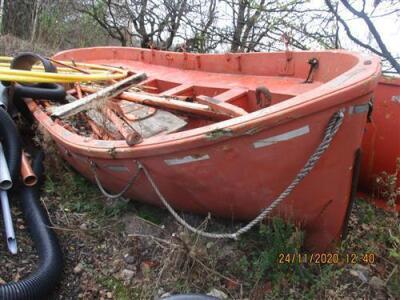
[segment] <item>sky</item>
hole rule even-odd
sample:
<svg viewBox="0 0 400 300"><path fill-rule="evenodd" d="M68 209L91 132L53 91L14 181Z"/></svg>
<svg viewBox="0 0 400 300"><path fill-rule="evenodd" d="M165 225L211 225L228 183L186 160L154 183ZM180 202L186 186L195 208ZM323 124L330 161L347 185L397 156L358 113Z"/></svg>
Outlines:
<svg viewBox="0 0 400 300"><path fill-rule="evenodd" d="M371 19L381 36L389 51L400 58L400 13L399 13L386 16L373 18ZM364 42L368 43L368 29L363 20L354 17L343 5L339 5L339 12L342 17L343 18L348 21L350 27L354 35L359 38ZM343 28L342 28L340 33L342 38L343 46L346 48L353 50L359 50L366 51L353 43L347 36ZM379 16L386 14L388 12L393 10L393 5L383 2L382 1L375 10L374 15ZM321 5L325 5L323 0L311 0L309 4L321 7ZM370 0L366 0L367 5L367 9L370 13L374 8L372 5L374 1ZM360 0L357 0L353 2L361 6L362 1ZM400 11L400 0L396 4Z"/></svg>

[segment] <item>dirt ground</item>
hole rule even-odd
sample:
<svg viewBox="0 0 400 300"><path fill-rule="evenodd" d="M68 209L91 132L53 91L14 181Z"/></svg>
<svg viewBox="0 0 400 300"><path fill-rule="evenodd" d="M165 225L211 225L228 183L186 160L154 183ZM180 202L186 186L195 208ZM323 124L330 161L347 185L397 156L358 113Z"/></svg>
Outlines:
<svg viewBox="0 0 400 300"><path fill-rule="evenodd" d="M158 299L164 296L180 292L192 292L211 293L225 299L282 299L286 298L375 299L400 298L400 229L399 216L392 212L384 212L361 200L356 201L350 220L348 236L337 251L340 255L374 253L374 261L366 262L359 260L355 263L295 265L278 263L279 252L300 253L303 234L300 230L277 219L270 220L269 225L262 225L237 241L213 240L204 239L189 233L179 226L165 210L123 199L112 202L104 198L93 185L60 161L47 160L47 177L41 200L49 213L51 221L63 248L65 264L63 279L52 297L56 299ZM21 279L35 268L37 257L16 201L13 201L13 210L19 249L18 255L12 256L7 251L2 232L0 247L1 268L0 273L0 283ZM205 220L201 217L185 214L185 218L191 223L209 230L221 230L230 231L241 224L228 224L222 220Z"/></svg>

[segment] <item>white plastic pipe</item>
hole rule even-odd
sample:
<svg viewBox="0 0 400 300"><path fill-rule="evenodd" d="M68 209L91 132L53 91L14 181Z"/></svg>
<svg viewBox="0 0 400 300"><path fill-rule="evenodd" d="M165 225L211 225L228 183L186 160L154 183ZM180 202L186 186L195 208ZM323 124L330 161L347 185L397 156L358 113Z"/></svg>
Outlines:
<svg viewBox="0 0 400 300"><path fill-rule="evenodd" d="M9 251L13 254L17 254L18 251L17 246L14 229L13 225L12 220L11 212L9 204L8 196L6 191L0 190L0 197L2 210L3 218L5 229L7 244Z"/></svg>
<svg viewBox="0 0 400 300"><path fill-rule="evenodd" d="M6 88L1 82L0 85L0 107L7 111L8 107L8 88Z"/></svg>
<svg viewBox="0 0 400 300"><path fill-rule="evenodd" d="M13 185L10 174L8 166L6 161L2 144L0 142L0 189L3 190L7 190L11 189L12 185Z"/></svg>

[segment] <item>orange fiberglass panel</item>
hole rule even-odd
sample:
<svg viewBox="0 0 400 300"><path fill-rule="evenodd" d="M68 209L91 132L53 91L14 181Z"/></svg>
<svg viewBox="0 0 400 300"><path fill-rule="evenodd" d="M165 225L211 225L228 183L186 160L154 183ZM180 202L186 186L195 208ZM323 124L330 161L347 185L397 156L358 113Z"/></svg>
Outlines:
<svg viewBox="0 0 400 300"><path fill-rule="evenodd" d="M332 246L340 239L349 207L355 156L360 146L368 110L368 105L380 75L380 62L376 57L341 51L226 54L206 54L177 53L133 48L102 47L64 51L56 55L55 59L101 63L128 68L134 73L145 72L149 78L141 84L153 95L187 95L204 100L210 95L215 103L227 103L223 107L227 110L235 106L240 115L221 121L210 122L196 119L185 129L173 133L146 138L139 144L129 147L124 140L100 140L79 135L68 130L50 118L41 105L29 99L27 103L37 120L45 127L57 144L63 157L78 171L91 180L95 180L92 166L95 165L98 179L109 192L120 192L138 171L138 162L145 167L159 191L175 209L239 220L252 220L287 188L322 141L327 127L333 115L340 115L342 123L331 143L312 170L274 211L272 212L302 226L306 232L306 248L319 252ZM162 206L160 198L144 172L139 172L137 180L123 195L152 204ZM267 87L270 93L269 106L260 107L254 94L258 87ZM312 82L306 83L311 59L318 59L319 65L312 73Z"/></svg>
<svg viewBox="0 0 400 300"><path fill-rule="evenodd" d="M381 78L376 89L373 113L371 123L367 124L362 143L362 161L360 179L360 186L362 190L369 193L375 201L378 206L385 207L388 200L394 203L400 212L400 195L395 193L400 189L400 78L386 76Z"/></svg>

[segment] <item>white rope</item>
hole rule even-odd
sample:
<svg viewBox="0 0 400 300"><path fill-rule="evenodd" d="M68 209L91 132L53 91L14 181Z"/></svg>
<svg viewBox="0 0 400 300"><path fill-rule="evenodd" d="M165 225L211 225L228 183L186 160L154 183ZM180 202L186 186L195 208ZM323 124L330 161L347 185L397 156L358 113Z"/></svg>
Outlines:
<svg viewBox="0 0 400 300"><path fill-rule="evenodd" d="M145 166L138 161L139 168L143 170L152 187L164 205L178 222L189 230L198 235L210 238L219 238L217 239L226 238L236 239L241 235L245 233L270 214L272 210L280 204L283 200L287 198L296 187L311 171L322 155L329 147L334 136L335 136L343 121L344 115L343 109L335 113L330 120L327 127L323 138L321 142L304 166L285 190L267 207L262 210L259 215L246 225L233 233L210 233L196 228L187 223L171 206L161 193Z"/></svg>
<svg viewBox="0 0 400 300"><path fill-rule="evenodd" d="M138 163L138 168L136 172L131 178L128 182L127 184L119 193L113 194L108 193L104 188L99 178L98 179L97 170L96 172L97 167L95 163L93 161L89 161L90 165L92 169L97 186L104 196L110 199L116 199L122 197L125 192L132 186L138 177L140 173L140 167Z"/></svg>

